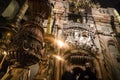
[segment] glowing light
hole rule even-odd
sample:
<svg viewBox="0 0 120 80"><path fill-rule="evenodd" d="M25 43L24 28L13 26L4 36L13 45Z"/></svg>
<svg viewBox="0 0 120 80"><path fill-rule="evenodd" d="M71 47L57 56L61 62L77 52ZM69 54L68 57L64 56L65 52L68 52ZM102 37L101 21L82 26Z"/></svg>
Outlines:
<svg viewBox="0 0 120 80"><path fill-rule="evenodd" d="M7 36L11 36L11 32L10 34L8 31Z"/></svg>
<svg viewBox="0 0 120 80"><path fill-rule="evenodd" d="M7 55L7 52L5 51L2 53L5 55Z"/></svg>
<svg viewBox="0 0 120 80"><path fill-rule="evenodd" d="M60 48L63 47L64 43L62 41L58 40L57 43Z"/></svg>
<svg viewBox="0 0 120 80"><path fill-rule="evenodd" d="M54 56L57 60L64 61L64 60L61 56L57 55L53 55L53 58Z"/></svg>

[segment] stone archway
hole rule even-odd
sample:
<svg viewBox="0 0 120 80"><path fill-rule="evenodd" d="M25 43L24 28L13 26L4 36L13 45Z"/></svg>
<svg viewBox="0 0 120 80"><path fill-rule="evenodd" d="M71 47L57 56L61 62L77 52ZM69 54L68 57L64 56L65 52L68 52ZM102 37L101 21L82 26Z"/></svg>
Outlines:
<svg viewBox="0 0 120 80"><path fill-rule="evenodd" d="M85 69L85 67L86 63L90 63L91 69L94 73L95 71L96 76L98 77L99 76L101 72L100 71L100 67L98 67L99 63L96 59L96 57L91 54L94 54L88 51L84 50L80 49L82 50L72 50L65 53L64 56L65 61L62 65L61 68L63 73L64 71L66 66L68 66L72 68L72 69L77 68L79 68L80 71L80 69L84 71Z"/></svg>

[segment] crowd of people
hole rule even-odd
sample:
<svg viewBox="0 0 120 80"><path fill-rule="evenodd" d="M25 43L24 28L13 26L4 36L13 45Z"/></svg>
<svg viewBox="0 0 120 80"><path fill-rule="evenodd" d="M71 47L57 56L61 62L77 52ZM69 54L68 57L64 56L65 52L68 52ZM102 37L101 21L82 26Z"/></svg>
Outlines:
<svg viewBox="0 0 120 80"><path fill-rule="evenodd" d="M84 65L85 69L81 69L80 67L76 67L72 69L69 67L67 67L67 68L63 74L62 76L62 80L97 80L96 75L94 70L93 72L93 69L90 64L91 63L85 63L85 67Z"/></svg>

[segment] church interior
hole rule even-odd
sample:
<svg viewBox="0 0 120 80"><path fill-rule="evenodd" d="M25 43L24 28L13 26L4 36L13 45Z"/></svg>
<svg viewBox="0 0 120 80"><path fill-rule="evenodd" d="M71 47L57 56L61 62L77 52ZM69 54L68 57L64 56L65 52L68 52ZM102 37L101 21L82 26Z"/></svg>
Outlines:
<svg viewBox="0 0 120 80"><path fill-rule="evenodd" d="M120 0L62 0L0 0L0 80L120 80L120 23Z"/></svg>

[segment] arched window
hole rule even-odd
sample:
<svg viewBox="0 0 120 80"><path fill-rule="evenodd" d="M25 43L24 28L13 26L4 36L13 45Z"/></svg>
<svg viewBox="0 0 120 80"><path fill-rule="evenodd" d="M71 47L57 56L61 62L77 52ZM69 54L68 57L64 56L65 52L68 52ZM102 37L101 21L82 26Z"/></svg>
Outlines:
<svg viewBox="0 0 120 80"><path fill-rule="evenodd" d="M15 0L11 0L11 1L5 10L3 11L2 16L7 19L13 19L18 11L19 9L19 5L17 1Z"/></svg>

